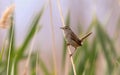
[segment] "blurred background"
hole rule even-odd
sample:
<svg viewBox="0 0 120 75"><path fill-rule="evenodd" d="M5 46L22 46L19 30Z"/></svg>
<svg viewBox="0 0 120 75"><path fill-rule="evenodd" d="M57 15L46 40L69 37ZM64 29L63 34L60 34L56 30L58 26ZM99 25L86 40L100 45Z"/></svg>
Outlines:
<svg viewBox="0 0 120 75"><path fill-rule="evenodd" d="M12 42L9 65L9 75L42 75L74 75L73 72L70 60L68 56L65 41L61 30L60 27L62 27L62 22L61 22L59 10L57 6L57 0L50 0L51 1L52 13L54 32L55 37L51 35L53 34L51 24L51 20L50 7L49 0L4 0L0 0L0 15L1 17L6 8L10 6L11 4L15 4L14 18L13 20L15 28L14 29L14 36ZM120 1L118 0L64 0L60 0L62 11L66 25L70 25L71 29L77 34L77 36L81 37L87 33L89 32L93 32L93 34L83 42L83 46L78 48L75 53L73 57L76 68L77 75L119 75L120 65L119 66L120 59L119 55L120 43L120 35L119 37L120 32L119 27L120 29L120 9L119 11L120 5ZM10 38L13 26L9 29L0 29L0 50L1 54L0 61L0 75L6 75L7 71L6 70L8 67L8 56L10 48L10 42L11 44ZM27 69L25 68L29 54L32 45L33 43L32 53L30 58L28 67ZM35 34L37 28L38 29L40 30ZM5 40L7 40L7 44L6 46ZM24 74L24 68L26 73L27 74ZM54 53L52 50L53 48L55 51ZM73 50L72 46L70 50ZM55 60L53 59L55 56ZM35 35L35 40L34 38ZM5 47L4 45L5 42ZM39 57L36 56L38 55Z"/></svg>

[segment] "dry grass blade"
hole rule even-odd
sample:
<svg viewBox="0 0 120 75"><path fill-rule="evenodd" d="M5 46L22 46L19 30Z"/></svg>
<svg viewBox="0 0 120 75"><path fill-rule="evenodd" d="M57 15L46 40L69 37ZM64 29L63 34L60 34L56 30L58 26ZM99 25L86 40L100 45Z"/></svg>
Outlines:
<svg viewBox="0 0 120 75"><path fill-rule="evenodd" d="M54 29L53 20L52 9L52 5L51 0L49 0L50 10L50 20L51 26L52 38L52 53L54 64L54 75L57 75L57 67L56 62L57 64L56 57L56 50L55 37Z"/></svg>

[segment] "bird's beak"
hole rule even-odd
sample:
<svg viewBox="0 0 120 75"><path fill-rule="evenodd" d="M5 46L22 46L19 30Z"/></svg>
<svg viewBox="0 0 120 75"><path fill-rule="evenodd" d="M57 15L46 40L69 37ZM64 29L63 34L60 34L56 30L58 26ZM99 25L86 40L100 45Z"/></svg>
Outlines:
<svg viewBox="0 0 120 75"><path fill-rule="evenodd" d="M64 29L64 27L60 27L60 29Z"/></svg>

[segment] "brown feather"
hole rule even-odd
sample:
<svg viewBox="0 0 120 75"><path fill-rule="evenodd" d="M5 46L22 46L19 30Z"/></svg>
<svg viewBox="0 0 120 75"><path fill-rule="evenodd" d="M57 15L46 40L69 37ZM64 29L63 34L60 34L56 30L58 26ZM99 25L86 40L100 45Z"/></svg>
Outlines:
<svg viewBox="0 0 120 75"><path fill-rule="evenodd" d="M71 39L75 41L77 44L81 46L81 41L72 31L71 35Z"/></svg>

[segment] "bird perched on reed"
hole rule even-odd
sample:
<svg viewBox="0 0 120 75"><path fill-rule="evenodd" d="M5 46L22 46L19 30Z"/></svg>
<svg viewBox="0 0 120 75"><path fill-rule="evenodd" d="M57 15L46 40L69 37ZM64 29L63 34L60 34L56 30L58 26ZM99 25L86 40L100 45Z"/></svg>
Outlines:
<svg viewBox="0 0 120 75"><path fill-rule="evenodd" d="M74 51L78 48L76 47L82 46L82 43L84 39L88 37L88 36L92 34L92 32L89 33L84 36L83 38L79 39L75 33L73 32L69 26L65 26L60 28L64 30L64 31L67 44L67 46L71 45L72 46L76 49ZM71 57L74 52L70 55Z"/></svg>

